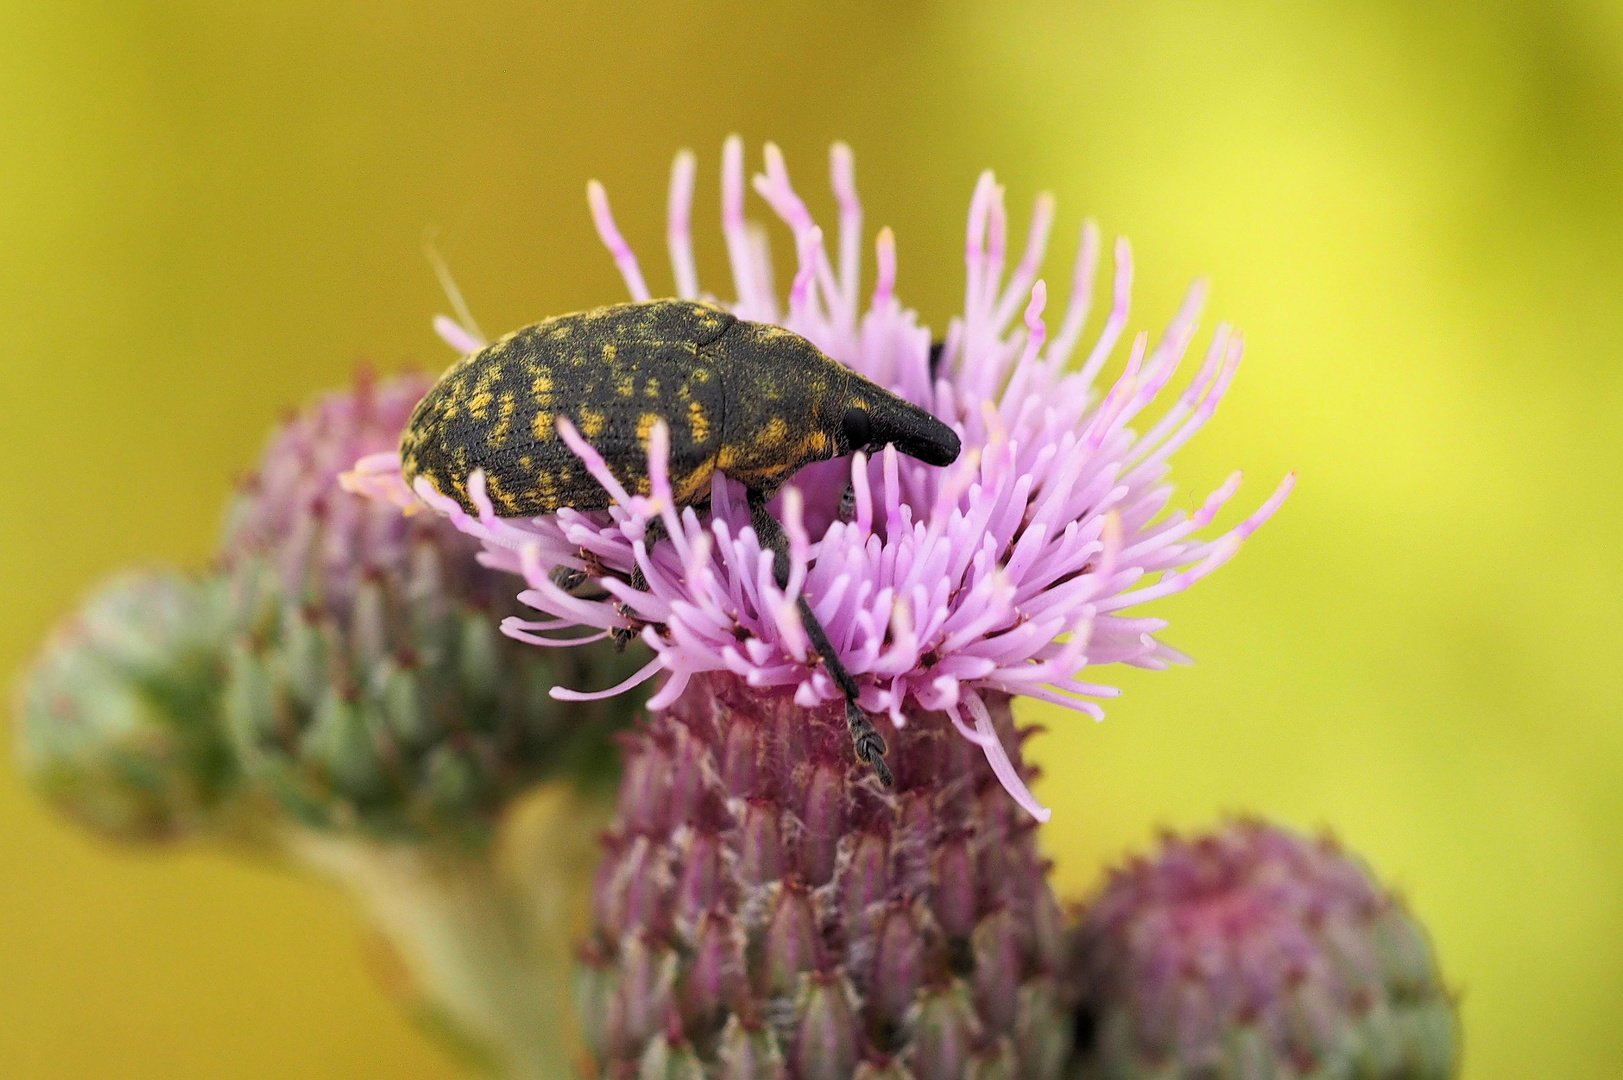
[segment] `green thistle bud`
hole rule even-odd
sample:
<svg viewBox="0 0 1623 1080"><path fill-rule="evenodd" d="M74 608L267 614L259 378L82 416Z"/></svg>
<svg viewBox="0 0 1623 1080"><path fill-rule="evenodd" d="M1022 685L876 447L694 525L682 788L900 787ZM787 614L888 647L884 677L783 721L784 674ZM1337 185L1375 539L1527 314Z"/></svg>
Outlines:
<svg viewBox="0 0 1623 1080"><path fill-rule="evenodd" d="M1085 914L1079 936L1077 967L1085 993L1080 1014L1095 1033L1088 1074L1104 1080L1238 1080L1336 1077L1351 1080L1448 1080L1456 1066L1457 1019L1422 929L1396 897L1379 887L1365 865L1327 839L1311 840L1258 821L1239 821L1193 840L1169 836L1153 861L1138 860L1116 873Z"/></svg>
<svg viewBox="0 0 1623 1080"><path fill-rule="evenodd" d="M107 836L129 840L165 840L193 833L219 813L238 776L220 721L222 596L217 586L166 572L122 576L105 586L59 627L20 687L20 762L36 788L61 810Z"/></svg>
<svg viewBox="0 0 1623 1080"><path fill-rule="evenodd" d="M501 617L517 612L509 579L476 563L477 544L430 515L403 516L398 509L341 491L337 478L360 457L391 448L429 379L407 376L328 396L274 434L256 475L231 511L221 561L230 579L234 640L227 654L225 716L248 777L272 790L299 822L318 828L360 828L381 837L481 836L513 794L550 775L589 779L613 774L611 735L640 705L640 697L564 705L547 695L555 684L592 688L612 684L638 667L644 658L599 647L544 651L512 642L497 630Z"/></svg>

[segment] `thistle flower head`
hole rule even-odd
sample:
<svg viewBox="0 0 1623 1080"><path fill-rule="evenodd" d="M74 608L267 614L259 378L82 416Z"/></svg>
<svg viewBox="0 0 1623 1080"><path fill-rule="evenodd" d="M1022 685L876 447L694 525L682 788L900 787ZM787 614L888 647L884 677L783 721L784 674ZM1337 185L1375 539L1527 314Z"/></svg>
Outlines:
<svg viewBox="0 0 1623 1080"><path fill-rule="evenodd" d="M209 820L233 788L238 774L217 714L223 673L219 645L223 626L221 590L210 583L164 572L125 575L105 585L58 628L20 688L20 762L35 786L66 814L115 839L162 840L190 834Z"/></svg>
<svg viewBox="0 0 1623 1080"><path fill-rule="evenodd" d="M888 228L877 235L874 286L863 294L862 217L849 149L836 144L830 164L839 220L831 251L772 145L753 187L793 234L798 265L785 302L775 293L765 231L746 220L743 148L736 138L725 145L721 212L737 316L784 325L847 366L933 413L958 431L964 452L944 470L903 457L892 447L808 467L780 494L773 508L789 534L792 571L782 590L752 529L742 488L717 473L705 507L676 505L667 473L668 434L656 424L648 435L650 494L628 494L563 414L556 427L618 504L605 512L562 511L536 519L499 519L476 472L468 481L476 516L420 479L413 491L400 478L398 457L387 453L362 461L346 483L404 506L427 504L486 545L485 563L524 576L523 602L545 617L506 621L508 635L545 646L567 642L552 635L578 628L638 630L656 655L637 677L668 672L650 707L671 706L695 675L730 672L758 688L788 687L806 709L842 695L812 655L794 601L803 592L861 690L860 705L902 727L911 711L944 712L961 735L982 749L1005 787L1032 815L1048 816L1022 784L989 720L988 696L1024 694L1100 717L1098 699L1118 692L1086 677L1089 666L1117 661L1153 669L1184 658L1155 637L1166 623L1130 610L1188 587L1223 564L1287 496L1291 477L1245 521L1213 539L1199 536L1239 486L1236 473L1193 513L1167 513L1169 456L1210 418L1235 375L1241 336L1219 325L1192 379L1142 430L1135 427L1172 381L1193 339L1205 289L1198 283L1157 343L1134 337L1122 375L1106 387L1096 381L1122 341L1128 319L1132 264L1126 241L1116 243L1113 301L1098 335L1081 351L1099 256L1098 230L1085 225L1064 315L1052 335L1044 319L1048 288L1038 277L1055 211L1049 196L1038 198L1024 251L1010 270L1004 194L989 172L980 178L968 213L966 303L938 347L897 296L897 248ZM689 236L694 159L684 151L673 168L667 237L678 296L702 297ZM651 296L637 260L613 222L603 190L593 183L588 190L593 217L635 300ZM560 564L598 578L607 596L594 601L565 593L548 576ZM465 352L483 345L475 332L441 318L442 337ZM632 569L641 568L648 589L631 588ZM656 519L668 541L648 542Z"/></svg>
<svg viewBox="0 0 1623 1080"><path fill-rule="evenodd" d="M380 833L418 835L482 824L516 791L545 774L610 768L609 734L639 703L636 698L565 714L546 692L558 681L614 682L628 663L605 648L546 655L497 634L496 620L515 609L506 577L476 563L478 544L433 514L408 515L341 490L336 479L356 458L396 444L412 407L431 383L420 375L375 382L364 377L353 391L326 396L273 435L258 471L229 516L220 562L231 579L235 640L230 648L224 712L246 772L258 783L272 788L297 819L322 827L362 826Z"/></svg>
<svg viewBox="0 0 1623 1080"><path fill-rule="evenodd" d="M1455 1065L1455 1016L1423 931L1398 900L1375 883L1366 867L1327 839L1311 840L1260 822L1241 820L1208 835L1186 839L1170 836L1152 861L1140 860L1117 872L1085 914L1077 942L1084 1010L1094 1023L1098 1075L1107 1080L1147 1077L1202 1078L1357 1076L1380 1080L1447 1080Z"/></svg>

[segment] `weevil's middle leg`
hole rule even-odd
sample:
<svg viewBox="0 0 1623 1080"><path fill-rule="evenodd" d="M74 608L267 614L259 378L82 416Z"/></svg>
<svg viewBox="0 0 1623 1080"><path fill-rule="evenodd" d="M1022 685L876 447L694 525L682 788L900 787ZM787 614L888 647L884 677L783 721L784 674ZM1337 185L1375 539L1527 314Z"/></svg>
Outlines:
<svg viewBox="0 0 1623 1080"><path fill-rule="evenodd" d="M644 545L647 552L651 554L656 544L662 540L668 539L669 535L662 518L655 517L645 523ZM640 563L634 563L630 578L632 588L638 591L647 591L649 586L644 572Z"/></svg>
<svg viewBox="0 0 1623 1080"><path fill-rule="evenodd" d="M646 523L644 541L646 550L650 552L659 541L668 538L669 534L665 527L663 519L655 517ZM610 632L616 651L623 651L637 634L637 629L628 627L615 627ZM634 563L629 580L631 587L638 592L648 591L649 586L641 564ZM635 618L624 603L617 602L615 606L617 611L624 616L635 621Z"/></svg>
<svg viewBox="0 0 1623 1080"><path fill-rule="evenodd" d="M846 718L857 758L870 765L886 787L893 785L893 776L884 759L887 748L885 742L857 703L860 689L835 652L824 630L803 593L797 599L797 607L813 648L821 658L826 671L844 693ZM787 540L781 525L767 510L765 495L751 490L748 497L753 527L759 542L774 552L774 576L780 589L787 586L790 568Z"/></svg>

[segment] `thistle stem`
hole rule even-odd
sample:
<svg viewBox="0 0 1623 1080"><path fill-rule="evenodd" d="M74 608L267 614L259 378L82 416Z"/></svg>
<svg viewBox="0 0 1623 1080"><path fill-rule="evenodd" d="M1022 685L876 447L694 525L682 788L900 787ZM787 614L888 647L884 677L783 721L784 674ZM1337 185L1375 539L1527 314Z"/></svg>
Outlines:
<svg viewBox="0 0 1623 1080"><path fill-rule="evenodd" d="M580 1044L569 1006L571 942L585 922L596 828L607 821L607 803L581 797L561 783L543 787L511 810L494 840L486 847L390 843L366 837L299 830L286 834L287 847L301 862L355 894L408 973L420 1020L467 1051L492 1074L522 1080L563 1080L574 1075Z"/></svg>

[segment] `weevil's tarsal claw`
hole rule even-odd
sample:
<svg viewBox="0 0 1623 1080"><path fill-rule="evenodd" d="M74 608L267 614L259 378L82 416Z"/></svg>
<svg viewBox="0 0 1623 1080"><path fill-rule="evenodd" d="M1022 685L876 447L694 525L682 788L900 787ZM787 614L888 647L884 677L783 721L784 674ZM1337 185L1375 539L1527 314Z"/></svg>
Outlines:
<svg viewBox="0 0 1623 1080"><path fill-rule="evenodd" d="M868 718L854 700L846 699L846 717L853 740L854 749L858 759L870 765L886 787L894 786L894 778L884 759L887 748L883 739L874 728Z"/></svg>
<svg viewBox="0 0 1623 1080"><path fill-rule="evenodd" d="M643 624L632 613L628 606L617 601L614 605L616 612L626 619L632 621L634 625L627 627L611 627L609 631L614 650L622 653L632 641L640 635L640 629Z"/></svg>

